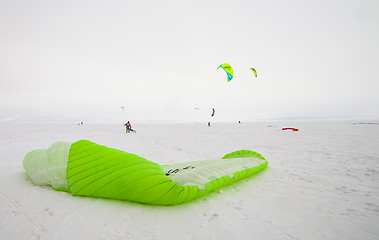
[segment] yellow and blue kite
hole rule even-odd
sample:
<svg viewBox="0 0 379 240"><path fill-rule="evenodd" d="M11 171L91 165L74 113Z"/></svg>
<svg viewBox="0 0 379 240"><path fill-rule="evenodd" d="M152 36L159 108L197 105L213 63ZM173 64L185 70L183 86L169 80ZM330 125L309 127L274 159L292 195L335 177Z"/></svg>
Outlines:
<svg viewBox="0 0 379 240"><path fill-rule="evenodd" d="M251 69L254 73L255 77L257 77L257 72L254 68L250 68L250 71Z"/></svg>
<svg viewBox="0 0 379 240"><path fill-rule="evenodd" d="M234 72L232 67L228 63L224 63L217 68L217 71L220 67L224 69L227 74L228 80L228 82L231 81L234 75Z"/></svg>

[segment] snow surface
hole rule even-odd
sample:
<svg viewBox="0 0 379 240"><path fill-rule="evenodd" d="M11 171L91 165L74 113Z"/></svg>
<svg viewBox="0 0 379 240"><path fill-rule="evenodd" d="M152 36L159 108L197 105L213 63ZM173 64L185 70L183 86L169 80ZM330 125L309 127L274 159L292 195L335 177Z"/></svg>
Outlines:
<svg viewBox="0 0 379 240"><path fill-rule="evenodd" d="M125 134L122 125L85 124L81 126L73 124L43 123L0 123L0 239L144 239L316 239L378 239L379 233L379 124L356 124L352 121L283 121L250 123L213 123L211 128L203 124L133 124L138 133ZM243 149L253 150L263 155L269 162L267 169L249 178L240 181L190 203L176 206L153 206L130 202L72 196L68 193L55 191L49 187L34 186L25 174L22 164L25 154L33 149L47 148L56 141L74 142L81 139L87 139L103 145L135 153L160 164L169 164L208 159L216 159L230 152ZM300 132L282 132L282 127L296 127Z"/></svg>

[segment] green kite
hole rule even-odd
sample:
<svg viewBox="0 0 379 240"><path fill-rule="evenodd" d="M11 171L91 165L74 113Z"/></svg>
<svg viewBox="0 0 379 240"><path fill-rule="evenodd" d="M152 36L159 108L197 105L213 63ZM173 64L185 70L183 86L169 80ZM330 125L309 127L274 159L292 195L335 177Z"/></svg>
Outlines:
<svg viewBox="0 0 379 240"><path fill-rule="evenodd" d="M234 75L234 72L232 67L228 63L224 63L220 65L217 69L218 70L221 66L222 70L223 68L227 74L228 83L230 81L231 81Z"/></svg>
<svg viewBox="0 0 379 240"><path fill-rule="evenodd" d="M87 140L81 140L74 143L58 142L47 149L34 150L26 154L23 163L26 172L34 184L41 185L49 185L56 190L69 192L73 195L124 200L157 205L175 205L194 200L225 185L249 176L265 168L268 164L263 156L253 151L247 150L238 151L227 154L221 159L190 162L161 166L140 156L134 154L100 145Z"/></svg>

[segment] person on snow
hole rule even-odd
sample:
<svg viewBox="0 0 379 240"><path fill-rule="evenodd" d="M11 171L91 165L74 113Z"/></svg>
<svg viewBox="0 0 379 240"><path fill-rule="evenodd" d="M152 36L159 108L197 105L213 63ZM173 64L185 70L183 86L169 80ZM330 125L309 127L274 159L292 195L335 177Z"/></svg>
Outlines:
<svg viewBox="0 0 379 240"><path fill-rule="evenodd" d="M126 128L126 133L130 133L130 132L132 129L130 122L129 121L125 124L124 125Z"/></svg>

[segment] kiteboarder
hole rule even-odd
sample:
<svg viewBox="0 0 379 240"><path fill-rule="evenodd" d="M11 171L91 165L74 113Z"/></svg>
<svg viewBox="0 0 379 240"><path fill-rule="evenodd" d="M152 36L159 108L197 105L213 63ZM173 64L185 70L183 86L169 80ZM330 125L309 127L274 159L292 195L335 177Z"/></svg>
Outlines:
<svg viewBox="0 0 379 240"><path fill-rule="evenodd" d="M131 125L129 121L125 124L124 125L126 128L126 133L130 133L130 131L133 131Z"/></svg>

